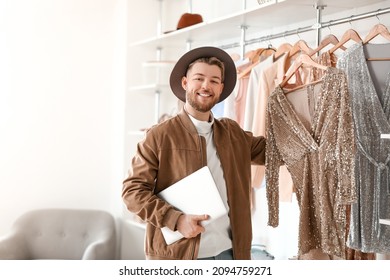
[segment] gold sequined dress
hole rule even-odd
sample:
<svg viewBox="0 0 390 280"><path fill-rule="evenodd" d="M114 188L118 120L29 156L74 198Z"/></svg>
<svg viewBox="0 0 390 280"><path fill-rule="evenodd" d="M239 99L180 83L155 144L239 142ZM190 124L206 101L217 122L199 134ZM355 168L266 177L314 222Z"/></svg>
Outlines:
<svg viewBox="0 0 390 280"><path fill-rule="evenodd" d="M301 94L305 97L309 119L305 118L289 100L288 95L293 93L285 93L279 85L270 96L268 103L266 124L267 138L266 171L267 194L269 213L269 225L275 227L279 225L279 209L278 176L279 166L285 164L291 174L296 191L300 211L299 224L298 257L314 249L319 249L326 254L345 259L345 241L346 205L356 201L356 195L354 171L355 140L350 101L346 76L343 72L333 67L328 67L320 83L305 87L294 94Z"/></svg>

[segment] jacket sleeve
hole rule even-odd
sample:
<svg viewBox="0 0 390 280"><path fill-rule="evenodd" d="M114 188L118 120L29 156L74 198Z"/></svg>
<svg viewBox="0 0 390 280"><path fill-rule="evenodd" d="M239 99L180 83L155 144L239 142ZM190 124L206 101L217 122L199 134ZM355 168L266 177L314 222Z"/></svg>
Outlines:
<svg viewBox="0 0 390 280"><path fill-rule="evenodd" d="M128 177L123 181L122 197L126 206L129 211L134 213L143 220L159 228L166 226L172 230L175 230L177 220L182 213L182 212L175 210L172 206L161 199L155 194L155 182L157 175L159 163L158 154L158 146L157 141L152 132L147 132L145 139L138 144L136 154L132 160L132 162Z"/></svg>
<svg viewBox="0 0 390 280"><path fill-rule="evenodd" d="M266 141L265 137L262 136L252 137L251 162L257 165L265 165L266 149Z"/></svg>

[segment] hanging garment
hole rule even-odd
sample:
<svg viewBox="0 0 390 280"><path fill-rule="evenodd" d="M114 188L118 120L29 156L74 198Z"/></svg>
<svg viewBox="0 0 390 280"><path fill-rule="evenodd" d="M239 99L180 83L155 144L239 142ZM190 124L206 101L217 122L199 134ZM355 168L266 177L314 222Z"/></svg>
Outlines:
<svg viewBox="0 0 390 280"><path fill-rule="evenodd" d="M234 107L235 103L235 99L238 93L238 83L236 83L235 87L230 95L223 101L222 101L224 104L224 108L223 117L229 118L233 120L237 121L237 119Z"/></svg>
<svg viewBox="0 0 390 280"><path fill-rule="evenodd" d="M244 111L246 99L246 91L249 79L249 74L241 79L238 79L236 84L232 92L224 101L224 107L223 116L231 119L236 121L243 128L244 116ZM251 66L250 61L245 59L237 68L237 73L238 75L246 69Z"/></svg>
<svg viewBox="0 0 390 280"><path fill-rule="evenodd" d="M260 78L262 71L266 68L271 66L274 62L274 56L270 55L264 60L260 62L254 67L252 68L250 72L247 90L244 117L244 124L243 129L248 131L252 131L255 111L255 104L257 104L257 101L260 83Z"/></svg>
<svg viewBox="0 0 390 280"><path fill-rule="evenodd" d="M298 257L314 249L320 249L326 254L337 257L345 258L345 237L346 205L356 201L355 179L354 174L355 145L354 130L346 77L342 71L332 67L328 67L320 83L310 85L287 95L279 85L269 98L266 123L267 127L266 171L267 195L269 211L269 225L275 227L279 224L279 197L278 178L279 166L285 164L291 174L296 191L300 211L299 224ZM305 95L307 110L299 113L287 97L292 93Z"/></svg>
<svg viewBox="0 0 390 280"><path fill-rule="evenodd" d="M236 116L236 120L237 122L240 126L242 129L244 126L245 109L246 101L246 97L250 74L248 73L247 75L242 77L237 81L238 87L237 95L235 98L234 108ZM246 66L247 68L251 65L247 64Z"/></svg>
<svg viewBox="0 0 390 280"><path fill-rule="evenodd" d="M287 54L284 54L271 65L262 70L259 77L259 84L256 101L252 118L253 118L253 122L251 130L256 136L258 135L265 136L266 125L265 122L268 99L272 92L279 83L281 83L284 77L287 60ZM291 202L292 197L293 187L291 176L285 166L281 166L279 180L279 195L280 201ZM324 75L323 70L316 68L309 68L307 69L301 69L299 74L304 83L309 83L320 79ZM264 178L265 170L264 166L252 166L252 185L256 187L261 185ZM335 56L331 55L327 52L325 52L315 59L319 64L327 66L335 66L334 59L335 61Z"/></svg>
<svg viewBox="0 0 390 280"><path fill-rule="evenodd" d="M322 65L336 67L337 61L337 57L335 54L331 54L328 51L324 52L313 60ZM307 82L310 82L318 80L322 78L324 74L324 70L317 68L314 67L310 69L309 74L309 81Z"/></svg>
<svg viewBox="0 0 390 280"><path fill-rule="evenodd" d="M376 254L374 253L366 253L359 250L354 249L350 248L347 245L346 250L346 259L349 260L375 260L376 258ZM346 210L346 220L347 218L346 227L346 233L345 240L347 240L349 235L350 224L351 216L351 205L347 205Z"/></svg>
<svg viewBox="0 0 390 280"><path fill-rule="evenodd" d="M266 132L265 123L268 98L275 88L283 79L285 72L287 58L287 54L285 53L276 60L273 55L274 63L268 66L260 72L258 89L256 102L254 108L252 129L251 130L255 136L265 136L265 130ZM279 171L280 199L282 201L291 202L293 188L291 176L285 166L281 166ZM252 165L251 167L252 181L252 186L258 188L262 185L265 172L265 167Z"/></svg>
<svg viewBox="0 0 390 280"><path fill-rule="evenodd" d="M338 60L337 66L346 72L353 105L353 114L357 139L356 176L356 185L358 193L358 202L351 205L351 223L348 242L349 247L365 252L390 253L390 226L380 224L379 219L390 219L390 201L389 188L390 182L389 178L390 158L390 140L380 138L381 134L390 133L390 70L386 73L388 77L383 92L378 92L375 88L365 56L364 51L365 47L361 42L349 47L346 51Z"/></svg>

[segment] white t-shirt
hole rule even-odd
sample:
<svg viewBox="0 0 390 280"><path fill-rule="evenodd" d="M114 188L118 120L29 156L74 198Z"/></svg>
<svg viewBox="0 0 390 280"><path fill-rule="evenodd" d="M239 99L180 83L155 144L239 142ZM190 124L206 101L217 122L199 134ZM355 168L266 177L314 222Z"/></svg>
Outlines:
<svg viewBox="0 0 390 280"><path fill-rule="evenodd" d="M205 231L201 236L198 258L202 258L214 256L232 247L230 224L228 214L227 214L205 226ZM199 135L205 138L207 149L207 164L212 174L226 208L229 209L227 201L227 194L226 185L220 160L214 143L212 126L214 122L214 117L210 122L197 120L191 116L189 116L196 128Z"/></svg>

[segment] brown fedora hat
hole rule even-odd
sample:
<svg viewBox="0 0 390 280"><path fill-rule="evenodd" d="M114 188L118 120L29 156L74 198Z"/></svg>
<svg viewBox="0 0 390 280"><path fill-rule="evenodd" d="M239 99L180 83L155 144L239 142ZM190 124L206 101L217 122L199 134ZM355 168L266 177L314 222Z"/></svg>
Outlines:
<svg viewBox="0 0 390 280"><path fill-rule="evenodd" d="M196 60L200 58L207 57L216 57L224 63L225 69L224 86L219 101L220 102L227 98L231 93L235 87L237 76L235 64L230 55L223 50L219 48L207 46L205 47L201 47L191 50L183 55L177 62L174 67L171 73L170 78L170 86L173 92L178 98L184 102L186 101L186 95L185 91L182 86L182 79L186 74L189 64Z"/></svg>
<svg viewBox="0 0 390 280"><path fill-rule="evenodd" d="M203 19L201 15L199 14L185 13L183 14L182 14L177 24L177 30L191 26L203 22ZM166 34L174 31L176 30L169 30L171 31L167 31L163 32Z"/></svg>

